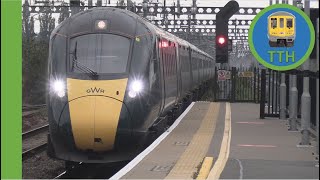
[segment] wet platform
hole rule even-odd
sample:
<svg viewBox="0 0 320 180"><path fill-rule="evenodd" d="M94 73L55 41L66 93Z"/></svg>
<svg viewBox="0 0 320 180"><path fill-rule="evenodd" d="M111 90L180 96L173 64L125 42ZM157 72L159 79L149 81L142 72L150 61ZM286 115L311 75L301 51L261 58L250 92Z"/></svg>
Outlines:
<svg viewBox="0 0 320 180"><path fill-rule="evenodd" d="M259 104L236 103L202 102L193 102L168 130L164 133L146 149L110 179L224 179L319 179L319 174L313 154L315 147L296 147L300 140L300 132L288 132L286 122L278 119L259 119Z"/></svg>

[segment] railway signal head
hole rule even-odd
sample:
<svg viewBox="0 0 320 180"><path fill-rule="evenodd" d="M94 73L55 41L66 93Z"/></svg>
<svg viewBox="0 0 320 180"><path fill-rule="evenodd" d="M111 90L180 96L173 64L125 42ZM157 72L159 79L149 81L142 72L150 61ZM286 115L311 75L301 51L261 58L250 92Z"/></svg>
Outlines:
<svg viewBox="0 0 320 180"><path fill-rule="evenodd" d="M216 40L216 62L219 63L227 63L228 61L228 43L227 36L223 34L221 35L217 35Z"/></svg>
<svg viewBox="0 0 320 180"><path fill-rule="evenodd" d="M220 36L218 36L217 40L217 44L221 47L227 46L226 45L226 37L222 35Z"/></svg>
<svg viewBox="0 0 320 180"><path fill-rule="evenodd" d="M216 62L219 63L228 63L228 44L231 42L228 42L228 22L231 16L237 12L238 12L239 8L239 4L235 1L229 1L218 13L216 16Z"/></svg>

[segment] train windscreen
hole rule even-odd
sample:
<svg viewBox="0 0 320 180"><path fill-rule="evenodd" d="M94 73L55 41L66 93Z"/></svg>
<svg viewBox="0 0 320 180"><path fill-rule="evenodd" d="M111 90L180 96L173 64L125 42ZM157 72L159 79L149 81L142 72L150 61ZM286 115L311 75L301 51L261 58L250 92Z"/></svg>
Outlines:
<svg viewBox="0 0 320 180"><path fill-rule="evenodd" d="M277 18L271 18L271 26L272 28L276 28L277 26Z"/></svg>
<svg viewBox="0 0 320 180"><path fill-rule="evenodd" d="M280 28L284 28L284 18L280 18Z"/></svg>
<svg viewBox="0 0 320 180"><path fill-rule="evenodd" d="M292 28L293 26L293 20L291 19L287 19L287 26L288 28Z"/></svg>
<svg viewBox="0 0 320 180"><path fill-rule="evenodd" d="M77 73L84 73L77 66L85 67L97 73L122 73L126 72L127 65L130 47L130 39L122 36L111 34L88 34L72 38L70 41L69 51L70 61L70 72Z"/></svg>

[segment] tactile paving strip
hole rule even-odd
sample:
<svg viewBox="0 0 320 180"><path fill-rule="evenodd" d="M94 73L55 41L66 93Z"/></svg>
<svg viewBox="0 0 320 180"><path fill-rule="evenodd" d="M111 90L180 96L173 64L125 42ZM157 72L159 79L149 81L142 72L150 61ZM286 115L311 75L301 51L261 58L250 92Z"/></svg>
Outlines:
<svg viewBox="0 0 320 180"><path fill-rule="evenodd" d="M218 103L210 103L209 109L208 109L206 114L198 130L194 135L189 145L184 152L170 172L166 177L166 179L192 179L195 172L197 172L197 165L198 167L205 156L208 150L216 125L220 104Z"/></svg>

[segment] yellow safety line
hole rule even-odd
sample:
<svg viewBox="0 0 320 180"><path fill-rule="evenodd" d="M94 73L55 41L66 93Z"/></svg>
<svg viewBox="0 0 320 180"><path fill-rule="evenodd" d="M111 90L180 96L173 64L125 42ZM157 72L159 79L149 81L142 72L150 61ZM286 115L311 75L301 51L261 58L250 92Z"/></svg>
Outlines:
<svg viewBox="0 0 320 180"><path fill-rule="evenodd" d="M205 116L202 121L200 126L196 133L193 137L189 145L178 160L175 165L166 177L165 179L191 179L195 172L197 172L197 167L201 162L206 155L216 126L217 116L218 116L220 104L218 103L210 103L210 105Z"/></svg>
<svg viewBox="0 0 320 180"><path fill-rule="evenodd" d="M206 179L214 180L219 179L222 172L225 166L228 159L230 150L231 134L231 110L230 103L226 103L226 107L225 122L224 134L221 145L219 156L217 160L209 174L208 178Z"/></svg>
<svg viewBox="0 0 320 180"><path fill-rule="evenodd" d="M204 161L203 162L200 170L198 175L196 179L198 180L202 179L206 179L208 177L213 161L213 157L205 157Z"/></svg>

